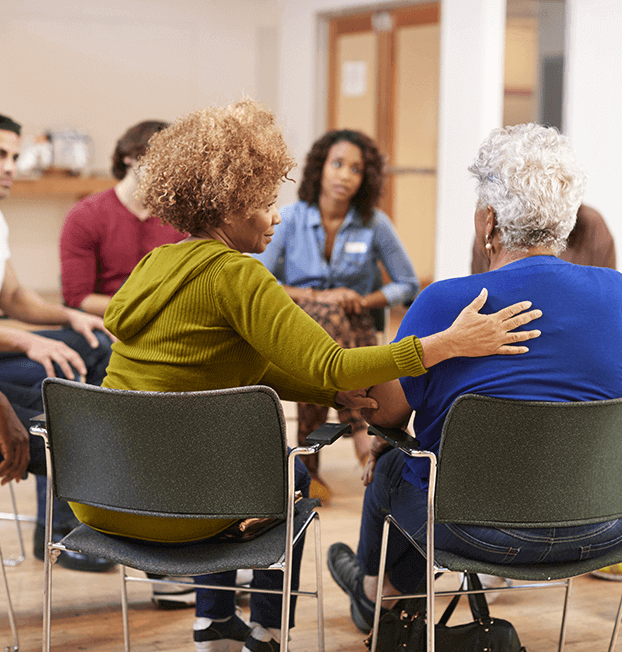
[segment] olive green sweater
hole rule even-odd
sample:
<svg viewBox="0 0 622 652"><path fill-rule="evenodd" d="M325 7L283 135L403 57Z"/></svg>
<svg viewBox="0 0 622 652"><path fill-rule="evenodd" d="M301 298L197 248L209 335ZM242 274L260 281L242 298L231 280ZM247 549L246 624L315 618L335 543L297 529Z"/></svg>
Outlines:
<svg viewBox="0 0 622 652"><path fill-rule="evenodd" d="M148 391L193 391L262 384L272 387L283 400L310 402L334 406L336 391L370 386L404 376L416 376L425 372L421 359L421 347L417 338L411 337L386 346L343 349L311 318L294 303L262 263L213 240L202 240L162 246L154 250L141 261L111 301L105 315L105 325L117 338L104 382L104 387ZM207 537L229 522L218 523L212 521L139 518L80 505L73 505L79 520L104 531L160 541L184 541Z"/></svg>

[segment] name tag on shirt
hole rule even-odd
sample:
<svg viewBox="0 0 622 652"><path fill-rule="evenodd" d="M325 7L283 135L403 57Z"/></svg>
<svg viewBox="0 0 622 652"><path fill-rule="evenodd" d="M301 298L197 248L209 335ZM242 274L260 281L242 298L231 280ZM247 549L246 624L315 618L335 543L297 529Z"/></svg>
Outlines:
<svg viewBox="0 0 622 652"><path fill-rule="evenodd" d="M363 242L345 242L345 252L351 254L366 254L368 247L367 243Z"/></svg>

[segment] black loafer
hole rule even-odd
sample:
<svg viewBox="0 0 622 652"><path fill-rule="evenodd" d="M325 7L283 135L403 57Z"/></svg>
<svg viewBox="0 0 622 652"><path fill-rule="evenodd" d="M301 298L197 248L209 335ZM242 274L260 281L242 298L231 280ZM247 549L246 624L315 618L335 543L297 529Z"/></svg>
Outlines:
<svg viewBox="0 0 622 652"><path fill-rule="evenodd" d="M360 567L355 553L345 543L337 542L329 547L327 559L328 568L334 580L349 597L351 604L351 616L354 623L362 633L369 634L372 628L374 617L374 604L364 595L363 586L364 573ZM385 613L386 609L382 608L381 614Z"/></svg>
<svg viewBox="0 0 622 652"><path fill-rule="evenodd" d="M58 555L57 563L68 569L85 572L105 572L110 570L116 566L115 562L99 557L84 554L79 552L71 551L63 551ZM33 546L33 553L36 558L43 561L45 548L45 527L37 522L35 528ZM52 534L52 538L54 542L60 541L68 532L55 529Z"/></svg>

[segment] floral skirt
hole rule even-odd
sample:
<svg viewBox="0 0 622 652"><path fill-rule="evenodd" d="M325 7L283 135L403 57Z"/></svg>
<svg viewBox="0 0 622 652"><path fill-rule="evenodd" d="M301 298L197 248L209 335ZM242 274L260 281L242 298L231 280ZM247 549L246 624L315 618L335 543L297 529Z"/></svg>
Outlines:
<svg viewBox="0 0 622 652"><path fill-rule="evenodd" d="M372 346L377 344L376 334L373 319L369 309L357 314L347 314L339 304L318 302L310 299L298 300L299 306L320 325L324 328L331 337L343 348L354 348L364 346ZM327 421L328 407L307 403L298 403L298 445L304 445L307 435ZM345 408L338 412L339 422L351 424L353 433L367 429L367 423L362 419L359 410ZM318 454L301 456L302 460L312 474L317 472L319 463Z"/></svg>

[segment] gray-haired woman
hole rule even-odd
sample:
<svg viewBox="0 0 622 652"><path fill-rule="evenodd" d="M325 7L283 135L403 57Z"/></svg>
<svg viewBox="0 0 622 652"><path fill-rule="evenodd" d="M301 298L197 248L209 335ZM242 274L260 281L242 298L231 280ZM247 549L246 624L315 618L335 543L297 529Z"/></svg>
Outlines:
<svg viewBox="0 0 622 652"><path fill-rule="evenodd" d="M364 417L376 425L399 426L407 421L415 409L414 427L422 448L437 451L444 419L453 401L462 394L473 393L505 398L545 401L586 401L622 397L622 275L614 270L569 264L557 257L573 227L586 180L567 139L554 130L533 123L493 131L481 147L470 170L477 179L478 200L475 216L476 241L490 262L490 272L438 282L425 289L410 308L399 329L397 340L411 333L427 334L441 329L451 322L466 298L485 285L490 292L483 311L492 311L518 297L526 297L544 313L539 323L543 335L532 343L528 355L509 358L455 358L435 366L424 378L407 377L374 387L369 394L379 403L378 411L363 411ZM403 528L425 545L428 462L406 457L397 450L378 457L384 442L375 440L364 478L367 485L357 555L341 542L330 547L327 560L333 577L350 597L354 622L362 629L369 629L372 619L384 514L390 511ZM622 520L556 529L501 529L441 524L435 530L436 546L465 556L502 564L553 563L600 556L622 542ZM390 539L384 593L413 593L425 576L425 559L412 547Z"/></svg>

